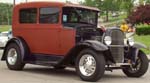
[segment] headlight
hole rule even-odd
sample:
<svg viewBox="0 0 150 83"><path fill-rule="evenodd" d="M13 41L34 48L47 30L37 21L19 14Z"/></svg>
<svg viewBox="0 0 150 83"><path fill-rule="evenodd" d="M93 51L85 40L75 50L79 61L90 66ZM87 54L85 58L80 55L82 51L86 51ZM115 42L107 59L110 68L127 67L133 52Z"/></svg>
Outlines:
<svg viewBox="0 0 150 83"><path fill-rule="evenodd" d="M128 38L129 45L132 46L133 46L135 42L134 43L134 38Z"/></svg>
<svg viewBox="0 0 150 83"><path fill-rule="evenodd" d="M110 45L112 42L111 37L109 36L105 36L104 41L106 45Z"/></svg>

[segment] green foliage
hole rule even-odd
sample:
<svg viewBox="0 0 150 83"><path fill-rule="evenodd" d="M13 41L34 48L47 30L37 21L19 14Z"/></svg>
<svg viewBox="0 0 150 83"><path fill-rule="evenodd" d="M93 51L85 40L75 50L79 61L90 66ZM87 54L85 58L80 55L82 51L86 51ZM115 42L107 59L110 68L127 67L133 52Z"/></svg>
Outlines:
<svg viewBox="0 0 150 83"><path fill-rule="evenodd" d="M141 5L139 6L134 10L133 11L128 17L129 21L133 23L134 24L140 24L141 23L146 24L144 23L150 24L150 10L149 12L150 8L150 4L145 4L147 5Z"/></svg>
<svg viewBox="0 0 150 83"><path fill-rule="evenodd" d="M12 12L12 8L14 7L10 4L2 3L0 3L0 25L3 24L11 24Z"/></svg>
<svg viewBox="0 0 150 83"><path fill-rule="evenodd" d="M121 0L122 2L120 6L120 10L121 8L122 10L127 12L128 15L132 10L132 9L134 6L134 1L136 0Z"/></svg>
<svg viewBox="0 0 150 83"><path fill-rule="evenodd" d="M88 6L98 7L96 8L98 8L102 11L104 11L100 13L105 13L106 17L106 21L110 20L108 19L109 15L109 12L115 12L124 10L128 12L130 12L133 6L133 4L134 0L85 0L85 2L81 3Z"/></svg>
<svg viewBox="0 0 150 83"><path fill-rule="evenodd" d="M137 27L136 31L137 35L150 35L150 26L148 25L141 25Z"/></svg>

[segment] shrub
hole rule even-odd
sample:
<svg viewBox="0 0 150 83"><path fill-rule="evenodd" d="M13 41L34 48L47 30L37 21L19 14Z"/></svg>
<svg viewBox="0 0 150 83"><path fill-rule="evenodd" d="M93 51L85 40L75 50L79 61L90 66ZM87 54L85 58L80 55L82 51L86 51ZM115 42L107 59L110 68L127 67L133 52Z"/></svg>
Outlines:
<svg viewBox="0 0 150 83"><path fill-rule="evenodd" d="M139 35L150 35L150 26L140 26L136 28L136 34Z"/></svg>
<svg viewBox="0 0 150 83"><path fill-rule="evenodd" d="M147 5L141 5L133 10L129 16L128 17L129 21L134 24L141 24L139 23L146 24L150 24L150 4L145 4Z"/></svg>

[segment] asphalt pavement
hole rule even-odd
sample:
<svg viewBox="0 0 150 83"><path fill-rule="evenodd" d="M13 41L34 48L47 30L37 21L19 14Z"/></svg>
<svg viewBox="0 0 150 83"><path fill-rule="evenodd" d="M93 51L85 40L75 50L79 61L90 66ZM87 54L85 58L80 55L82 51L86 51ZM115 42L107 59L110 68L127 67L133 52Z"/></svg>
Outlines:
<svg viewBox="0 0 150 83"><path fill-rule="evenodd" d="M24 69L23 71L13 71L8 69L5 62L1 61L0 62L0 83L89 83L91 82L86 82L81 80L78 76L73 68L68 68L64 70L56 70L52 68L43 66L33 65L27 64ZM126 76L125 76L121 70L115 70L112 72L106 71L105 74L102 79L95 83L150 83L150 67L149 69L145 75L143 77L139 78L130 78ZM2 51L0 51L0 59L1 57Z"/></svg>

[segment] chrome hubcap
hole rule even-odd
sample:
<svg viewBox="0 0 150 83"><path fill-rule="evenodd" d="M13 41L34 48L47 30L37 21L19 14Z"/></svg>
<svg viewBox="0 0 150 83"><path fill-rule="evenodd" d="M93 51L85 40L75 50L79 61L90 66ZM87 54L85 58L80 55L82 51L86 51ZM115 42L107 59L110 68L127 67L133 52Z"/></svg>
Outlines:
<svg viewBox="0 0 150 83"><path fill-rule="evenodd" d="M16 49L12 48L10 49L9 49L7 57L7 60L10 65L15 65L15 64L17 60L17 54Z"/></svg>
<svg viewBox="0 0 150 83"><path fill-rule="evenodd" d="M88 54L86 54L82 56L79 62L79 69L81 73L85 76L89 76L93 75L96 69L96 63L95 59L92 55Z"/></svg>

